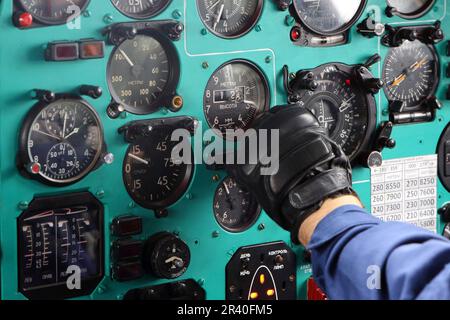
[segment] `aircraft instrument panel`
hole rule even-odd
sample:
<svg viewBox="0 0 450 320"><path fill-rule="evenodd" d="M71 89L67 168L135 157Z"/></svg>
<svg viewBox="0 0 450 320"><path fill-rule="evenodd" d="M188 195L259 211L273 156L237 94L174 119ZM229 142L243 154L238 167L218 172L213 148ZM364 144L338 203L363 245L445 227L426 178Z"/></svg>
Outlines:
<svg viewBox="0 0 450 320"><path fill-rule="evenodd" d="M211 166L205 154L218 140L231 143L230 130L248 130L259 115L277 105L294 104L311 111L353 162L355 188L367 209L385 221L406 221L440 234L450 229L450 113L450 4L449 0L147 0L60 1L0 0L0 249L0 298L5 300L42 299L124 300L189 299L267 300L322 299L327 293L318 293L311 276L310 253L292 243L289 236L268 217L250 193L219 166ZM170 137L182 128L193 145L182 156L191 160L188 164L172 159L178 145Z"/></svg>

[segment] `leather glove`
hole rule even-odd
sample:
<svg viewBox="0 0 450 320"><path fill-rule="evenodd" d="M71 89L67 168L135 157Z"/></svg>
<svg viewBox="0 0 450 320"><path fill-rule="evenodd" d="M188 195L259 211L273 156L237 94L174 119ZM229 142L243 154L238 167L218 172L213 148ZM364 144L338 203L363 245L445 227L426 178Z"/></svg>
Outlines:
<svg viewBox="0 0 450 320"><path fill-rule="evenodd" d="M291 233L293 243L299 244L298 232L302 223L314 212L318 210L326 199L342 194L352 194L352 173L350 163L347 157L339 146L329 138L327 130L321 127L316 117L307 109L297 106L277 106L256 119L252 127L257 130L265 129L269 130L268 149L270 155L270 129L278 129L280 141L279 149L279 171L271 175L261 175L261 170L264 166L259 154L257 164L238 164L226 166L228 172L243 186L252 192L261 206L271 218L283 228ZM251 159L247 155L246 159Z"/></svg>

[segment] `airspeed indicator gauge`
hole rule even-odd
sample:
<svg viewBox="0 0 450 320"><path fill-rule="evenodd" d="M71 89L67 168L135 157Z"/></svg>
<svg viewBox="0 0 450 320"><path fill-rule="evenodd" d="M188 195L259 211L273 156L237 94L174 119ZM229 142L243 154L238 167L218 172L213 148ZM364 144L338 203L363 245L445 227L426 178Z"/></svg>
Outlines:
<svg viewBox="0 0 450 320"><path fill-rule="evenodd" d="M109 60L107 73L109 88L114 101L118 103L124 107L125 111L135 114L141 115L153 113L157 111L162 107L169 107L176 95L175 91L178 84L180 73L180 64L177 52L170 40L163 36L158 32L150 30L145 30L140 32L132 39L125 39L114 49Z"/></svg>
<svg viewBox="0 0 450 320"><path fill-rule="evenodd" d="M60 1L47 1L25 0L19 0L18 2L23 10L31 14L36 21L48 25L57 25L64 24L78 17L81 13L89 4L90 0L82 0Z"/></svg>

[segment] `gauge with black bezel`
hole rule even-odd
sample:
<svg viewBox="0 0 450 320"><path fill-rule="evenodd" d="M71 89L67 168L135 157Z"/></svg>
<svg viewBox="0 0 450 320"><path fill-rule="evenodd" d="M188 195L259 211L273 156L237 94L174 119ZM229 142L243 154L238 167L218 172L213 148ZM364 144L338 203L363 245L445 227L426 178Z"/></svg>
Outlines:
<svg viewBox="0 0 450 320"><path fill-rule="evenodd" d="M290 8L291 13L296 19L298 23L291 31L291 40L298 45L307 46L330 46L343 44L348 41L347 31L355 24L362 14L367 3L367 0L347 0L343 1L339 0L294 0Z"/></svg>
<svg viewBox="0 0 450 320"><path fill-rule="evenodd" d="M390 17L394 16L398 16L405 19L415 19L421 17L427 13L432 8L436 1L437 0L413 0L415 1L407 0L386 0L388 6L386 10L386 14Z"/></svg>
<svg viewBox="0 0 450 320"><path fill-rule="evenodd" d="M195 125L193 119L189 117L135 121L119 129L119 132L125 134L125 140L130 144L126 152L123 164L123 180L128 193L136 203L145 208L155 210L165 209L176 203L188 189L194 172L193 152L190 156L180 151L179 155L183 157L189 157L189 161L181 161L184 159L174 159L173 154L174 148L179 145L180 141L172 141L172 134L177 129L185 129L190 130Z"/></svg>
<svg viewBox="0 0 450 320"><path fill-rule="evenodd" d="M139 28L139 24L125 24L121 27L113 28L111 32L119 34L132 30L128 36L120 37L120 41L116 42L108 63L107 72L108 84L113 100L124 108L129 113L141 115L154 113L163 107L167 107L173 111L178 111L182 106L182 98L175 93L180 77L180 61L175 47L167 34L160 31L166 27L154 23L157 27ZM171 26L168 21L166 25L171 28L175 28L178 24Z"/></svg>
<svg viewBox="0 0 450 320"><path fill-rule="evenodd" d="M30 13L36 21L45 25L58 25L67 23L77 18L89 4L91 0L53 1L20 0L19 0L15 0L15 5L18 9Z"/></svg>
<svg viewBox="0 0 450 320"><path fill-rule="evenodd" d="M208 82L204 94L204 113L207 121L210 127L218 130L225 135L227 130L248 129L259 114L269 109L270 99L270 93L267 80L262 71L252 62L245 60L233 60L222 65L213 73Z"/></svg>
<svg viewBox="0 0 450 320"><path fill-rule="evenodd" d="M227 177L218 185L214 196L213 207L214 215L219 225L225 230L235 233L242 232L248 229L255 224L261 213L261 209L256 200L250 192L238 184L233 177Z"/></svg>
<svg viewBox="0 0 450 320"><path fill-rule="evenodd" d="M289 99L295 99L295 103L310 110L317 118L321 125L328 130L331 138L341 146L343 150L352 161L356 161L361 156L369 152L376 132L376 104L374 96L382 87L381 79L376 79L364 65L348 65L340 63L329 63L310 70L301 70L291 82L288 89L291 95ZM369 87L365 87L366 82Z"/></svg>
<svg viewBox="0 0 450 320"><path fill-rule="evenodd" d="M104 208L100 202L88 192L83 192L58 196L40 197L33 199L29 206L17 219L18 245L18 279L19 291L28 299L43 300L66 299L89 295L93 292L103 277L104 271L104 239L103 220ZM79 285L75 280L79 274Z"/></svg>
<svg viewBox="0 0 450 320"><path fill-rule="evenodd" d="M93 107L79 96L67 94L57 95L53 102L38 102L27 115L22 126L20 135L18 160L19 170L28 177L53 186L64 186L78 182L96 168L105 149L103 129L99 116Z"/></svg>
<svg viewBox="0 0 450 320"><path fill-rule="evenodd" d="M231 39L241 37L251 31L261 17L264 4L264 0L237 0L233 1L225 0L197 0L197 6L200 17L204 25L210 32L219 37L227 39Z"/></svg>
<svg viewBox="0 0 450 320"><path fill-rule="evenodd" d="M122 13L126 16L136 19L144 19L151 18L158 15L168 7L172 0L140 0L136 1L124 0L111 0L114 6Z"/></svg>
<svg viewBox="0 0 450 320"><path fill-rule="evenodd" d="M397 101L401 103L403 112L419 110L428 99L435 96L439 81L439 71L440 67L439 60L435 47L433 45L425 44L418 40L414 41L406 41L398 47L391 48L385 60L383 71L383 78L385 85L384 90L387 97L390 102Z"/></svg>

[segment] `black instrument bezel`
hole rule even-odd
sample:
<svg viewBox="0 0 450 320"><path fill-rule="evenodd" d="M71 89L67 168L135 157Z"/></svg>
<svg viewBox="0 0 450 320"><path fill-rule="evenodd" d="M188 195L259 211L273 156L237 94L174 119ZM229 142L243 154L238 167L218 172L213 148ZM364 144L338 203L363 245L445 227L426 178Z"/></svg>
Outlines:
<svg viewBox="0 0 450 320"><path fill-rule="evenodd" d="M224 39L231 40L243 37L252 31L257 24L261 17L263 13L264 7L264 0L258 0L256 9L255 13L252 18L243 30L242 28L238 33L231 35L225 35L212 29L204 20L198 4L200 0L196 0L197 11L200 19L203 24L207 30L217 37Z"/></svg>
<svg viewBox="0 0 450 320"><path fill-rule="evenodd" d="M264 107L263 111L267 111L270 109L270 105L272 97L272 95L267 77L263 70L255 63L249 60L245 59L234 59L226 62L219 66L211 75L208 79L205 88L203 92L203 113L209 127L209 128L213 128L213 125L206 112L206 108L205 93L208 89L208 85L212 78L221 70L228 65L233 64L244 64L251 68L260 78L264 88L266 94L266 98ZM222 133L221 134L226 140L226 136Z"/></svg>
<svg viewBox="0 0 450 320"><path fill-rule="evenodd" d="M257 203L256 199L252 196L252 205L255 209L251 214L251 220L247 223L234 228L228 226L221 222L217 217L217 213L215 207L215 202L219 187L227 180L232 178L230 175L222 179L216 188L213 198L212 208L214 215L216 221L221 228L231 233L241 233L246 231L253 227L259 219L262 213L262 207Z"/></svg>
<svg viewBox="0 0 450 320"><path fill-rule="evenodd" d="M68 299L90 295L97 287L102 280L105 274L105 245L104 241L105 237L104 224L104 207L102 203L89 192L80 192L76 193L54 196L38 197L34 198L27 210L23 211L17 219L17 250L18 254L17 258L18 272L18 289L25 297L31 300L55 300ZM82 280L81 290L68 290L66 283L58 284L42 288L24 290L22 286L23 278L21 271L23 267L21 260L22 255L20 243L20 224L22 219L30 214L56 208L60 208L62 204L66 207L71 207L83 205L88 206L91 210L97 210L98 217L99 245L98 251L99 253L99 274L88 279Z"/></svg>
<svg viewBox="0 0 450 320"><path fill-rule="evenodd" d="M40 101L34 105L25 117L19 135L19 148L17 156L17 167L20 173L26 178L35 180L46 185L54 187L65 187L79 182L92 172L97 166L106 147L104 140L104 129L99 115L92 105L78 95L70 94L57 94L54 101L48 102ZM29 158L28 151L28 141L32 124L42 111L49 106L61 100L76 100L87 108L97 120L99 127L99 140L101 144L94 159L88 168L82 174L67 180L58 181L56 180L50 179L40 174L31 174L26 170L26 166L33 160Z"/></svg>
<svg viewBox="0 0 450 320"><path fill-rule="evenodd" d="M368 2L368 0L361 0L360 6L350 21L341 27L335 30L330 32L326 32L322 30L318 30L314 28L305 22L300 16L296 0L294 0L291 6L291 12L293 12L296 19L305 29L316 35L323 36L333 36L338 35L344 33L350 29L359 19L361 17Z"/></svg>
<svg viewBox="0 0 450 320"><path fill-rule="evenodd" d="M427 0L427 3L426 3L419 9L411 13L406 13L400 12L396 10L392 12L393 15L404 19L411 20L419 18L425 15L432 9L436 2L436 0ZM390 5L390 0L386 0L389 9L390 8L396 8Z"/></svg>
<svg viewBox="0 0 450 320"><path fill-rule="evenodd" d="M137 115L146 115L154 113L160 110L163 106L171 106L173 98L176 94L176 90L180 81L181 66L180 59L175 45L161 32L155 29L150 28L139 30L136 35L143 35L154 39L159 42L166 53L168 59L169 71L169 78L165 87L159 98L144 108L142 107L135 107L123 104L117 94L111 81L111 66L115 52L126 41L133 41L133 39L122 39L115 47L111 53L107 65L107 80L109 91L114 101L124 107L127 112Z"/></svg>
<svg viewBox="0 0 450 320"><path fill-rule="evenodd" d="M68 22L66 16L63 21L59 19L57 20L47 19L40 17L35 16L32 12L27 11L27 7L23 2L23 0L15 0L15 3L17 7L22 9L24 11L30 13L35 21L44 25L49 26L63 25L79 17L83 12L89 5L91 0L84 0L85 2L81 8L80 9L80 14L74 17L73 18L73 19L69 21Z"/></svg>
<svg viewBox="0 0 450 320"><path fill-rule="evenodd" d="M440 59L435 46L428 44L422 44L428 47L432 52L435 63L435 71L432 76L436 79L431 90L429 95L423 99L420 103L412 107L408 107L404 112L419 111L423 108L425 102L436 94L441 81L441 70L440 72L441 64ZM391 98L387 88L385 79L386 63L387 59L391 54L393 50L398 49L398 47L393 47L389 49L389 50L383 63L382 72L382 79L385 83L383 87L383 91L389 103L395 102Z"/></svg>
<svg viewBox="0 0 450 320"><path fill-rule="evenodd" d="M305 70L308 71L313 72L313 74L319 74L329 66L334 66L338 72L344 73L350 79L352 79L351 83L361 95L364 95L367 109L367 118L368 118L366 131L364 135L364 139L360 142L360 147L356 149L353 155L349 157L353 165L354 164L367 164L367 158L365 158L372 150L373 143L376 135L377 121L377 106L375 96L365 91L355 78L354 75L354 69L359 65L349 65L342 63L335 63L327 63L319 66L313 69ZM304 95L300 92L301 100ZM311 98L314 97L315 93Z"/></svg>
<svg viewBox="0 0 450 320"><path fill-rule="evenodd" d="M172 0L163 0L165 1L164 5L160 7L157 11L153 12L150 14L134 14L125 12L117 7L114 2L116 1L112 0L111 1L111 2L116 9L122 14L127 17L138 20L142 20L152 18L157 16L167 9L167 8L172 2Z"/></svg>

